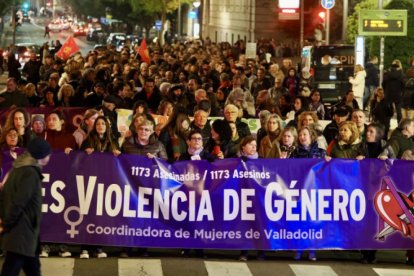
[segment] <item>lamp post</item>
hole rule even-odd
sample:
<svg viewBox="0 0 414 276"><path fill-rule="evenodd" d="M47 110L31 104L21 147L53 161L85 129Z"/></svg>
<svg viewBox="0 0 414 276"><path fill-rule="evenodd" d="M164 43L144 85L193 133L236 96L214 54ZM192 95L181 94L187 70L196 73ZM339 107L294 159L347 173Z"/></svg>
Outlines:
<svg viewBox="0 0 414 276"><path fill-rule="evenodd" d="M178 27L177 34L179 39L181 39L181 0L179 0L178 3L178 18L177 22L178 20L177 27Z"/></svg>
<svg viewBox="0 0 414 276"><path fill-rule="evenodd" d="M199 37L199 29L200 31L198 16L198 8L200 7L201 3L200 1L196 1L192 3L195 9L195 16L193 20L193 37ZM197 30L196 32L196 28L197 26Z"/></svg>

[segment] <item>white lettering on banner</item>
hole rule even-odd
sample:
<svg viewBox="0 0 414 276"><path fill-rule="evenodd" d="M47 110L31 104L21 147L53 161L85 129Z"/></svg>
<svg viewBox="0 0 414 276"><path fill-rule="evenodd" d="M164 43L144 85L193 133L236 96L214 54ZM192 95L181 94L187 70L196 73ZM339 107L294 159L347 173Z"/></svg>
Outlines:
<svg viewBox="0 0 414 276"><path fill-rule="evenodd" d="M114 184L106 185L102 183L97 184L97 176L89 176L87 180L81 175L77 175L76 179L78 191L79 210L81 215L90 215L94 213L98 216L106 215L112 217L120 216L129 218L158 219L195 222L210 221L214 220L213 204L209 190L195 191L176 191L145 187L138 187L135 200L135 192L129 182L124 185ZM347 221L351 220L360 221L364 218L366 211L366 199L363 191L359 189L348 191L341 189L289 189L283 182L270 182L266 187L264 198L264 211L270 221ZM238 219L242 221L254 221L256 217L253 202L256 197L256 189L239 189L223 189L223 203L214 208L223 208L223 221L232 221ZM45 204L41 207L43 212L63 213L65 209L66 200L62 193L66 188L66 184L60 180L55 180L50 187L50 195L54 202L49 205ZM92 202L96 202L96 210L91 209ZM43 186L42 191L44 197L48 191Z"/></svg>
<svg viewBox="0 0 414 276"><path fill-rule="evenodd" d="M54 203L51 205L50 206L50 210L54 213L60 213L64 211L65 207L65 199L61 193L59 193L59 189L61 192L66 186L64 182L62 181L56 181L52 184L51 189L51 195L55 200L58 204Z"/></svg>
<svg viewBox="0 0 414 276"><path fill-rule="evenodd" d="M85 190L85 186L84 177L80 175L76 175L76 180L78 192L79 205L81 212L81 214L85 215L89 213L89 210L92 198L93 198L93 194L96 183L97 177L95 176L89 176L86 193Z"/></svg>
<svg viewBox="0 0 414 276"><path fill-rule="evenodd" d="M285 213L285 221L307 221L309 216L310 220L325 221L338 221L342 219L344 221L349 221L349 215L355 221L360 221L364 218L366 210L366 199L362 190L358 189L353 190L349 196L348 192L342 189L312 189L308 190L304 189L297 189L285 190L281 184L277 182L272 182L267 186L265 194L265 212L270 221L280 221ZM297 203L301 201L301 210L295 210L298 209ZM283 199L275 199L275 197L283 197ZM356 206L359 206L359 211L356 210Z"/></svg>
<svg viewBox="0 0 414 276"><path fill-rule="evenodd" d="M149 227L145 228L131 228L127 225L123 225L115 227L113 226L104 226L92 224L89 224L85 227L88 234L108 235L127 236L147 237L160 238L171 238L171 231L167 229L157 229Z"/></svg>

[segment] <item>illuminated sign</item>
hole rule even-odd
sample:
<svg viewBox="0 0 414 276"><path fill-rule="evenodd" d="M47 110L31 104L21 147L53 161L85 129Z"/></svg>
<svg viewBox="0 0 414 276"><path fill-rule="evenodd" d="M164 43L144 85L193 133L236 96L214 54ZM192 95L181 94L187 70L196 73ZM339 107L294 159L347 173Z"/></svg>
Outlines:
<svg viewBox="0 0 414 276"><path fill-rule="evenodd" d="M300 0L279 0L279 8L284 9L299 9L300 5Z"/></svg>
<svg viewBox="0 0 414 276"><path fill-rule="evenodd" d="M359 35L368 36L407 36L407 10L361 10L359 16Z"/></svg>
<svg viewBox="0 0 414 276"><path fill-rule="evenodd" d="M364 32L380 31L381 32L403 32L404 30L403 21L401 20L386 20L368 19L363 20L363 24L362 28Z"/></svg>

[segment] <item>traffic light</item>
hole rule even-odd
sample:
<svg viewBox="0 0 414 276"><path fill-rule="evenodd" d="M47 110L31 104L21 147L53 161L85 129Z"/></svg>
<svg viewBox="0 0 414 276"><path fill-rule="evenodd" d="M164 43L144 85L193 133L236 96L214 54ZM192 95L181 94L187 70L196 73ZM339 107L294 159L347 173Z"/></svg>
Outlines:
<svg viewBox="0 0 414 276"><path fill-rule="evenodd" d="M318 14L318 24L322 25L325 30L326 15L326 12L324 11L320 11Z"/></svg>

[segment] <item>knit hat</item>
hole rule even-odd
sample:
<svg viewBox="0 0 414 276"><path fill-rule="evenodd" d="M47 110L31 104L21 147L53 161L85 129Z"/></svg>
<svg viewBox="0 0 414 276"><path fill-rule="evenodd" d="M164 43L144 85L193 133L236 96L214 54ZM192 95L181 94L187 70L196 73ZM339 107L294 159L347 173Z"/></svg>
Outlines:
<svg viewBox="0 0 414 276"><path fill-rule="evenodd" d="M34 137L29 143L27 149L33 158L38 159L36 160L42 159L49 155L52 151L51 147L47 141L41 138L37 137Z"/></svg>
<svg viewBox="0 0 414 276"><path fill-rule="evenodd" d="M38 114L33 116L31 122L32 120L32 126L35 121L39 121L42 122L42 123L45 127L45 120L43 115Z"/></svg>

